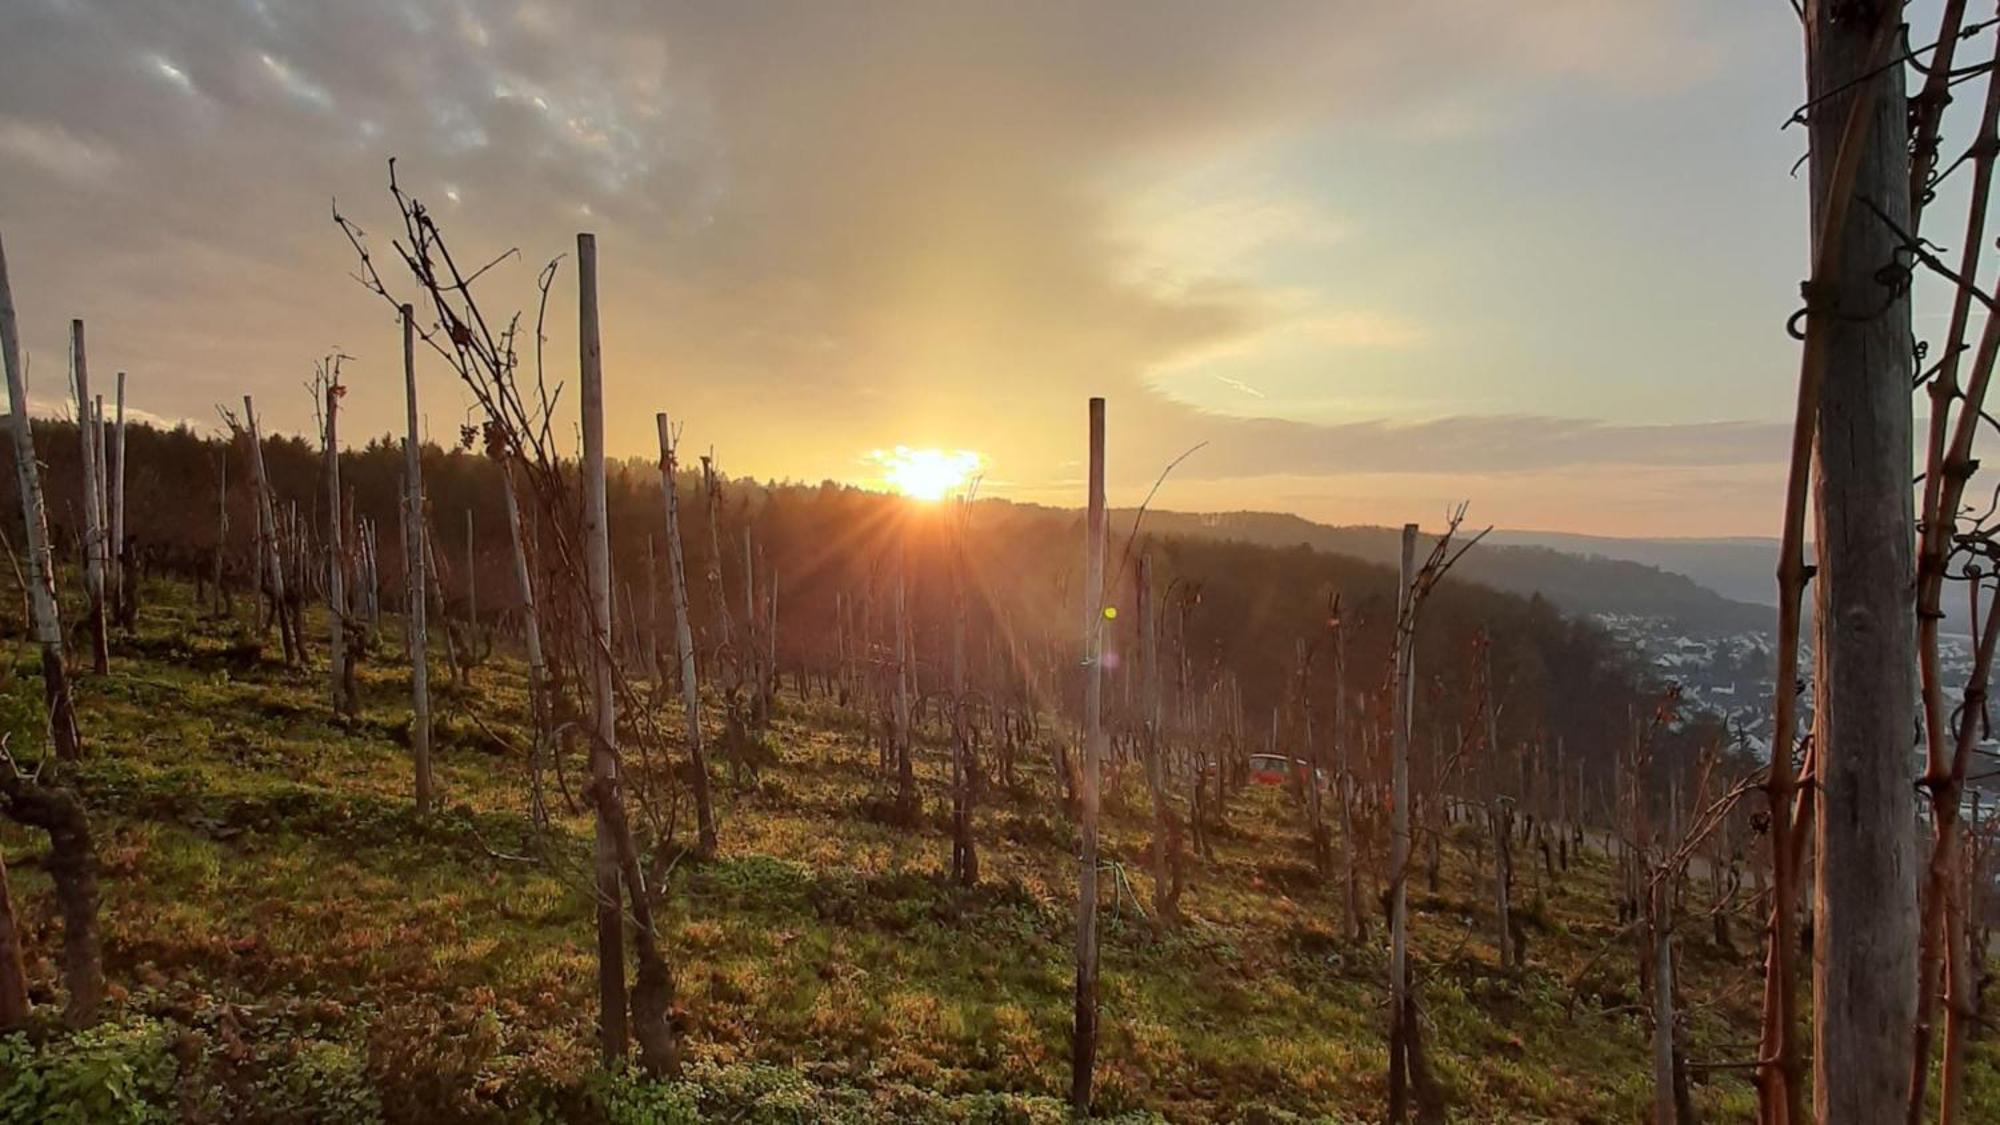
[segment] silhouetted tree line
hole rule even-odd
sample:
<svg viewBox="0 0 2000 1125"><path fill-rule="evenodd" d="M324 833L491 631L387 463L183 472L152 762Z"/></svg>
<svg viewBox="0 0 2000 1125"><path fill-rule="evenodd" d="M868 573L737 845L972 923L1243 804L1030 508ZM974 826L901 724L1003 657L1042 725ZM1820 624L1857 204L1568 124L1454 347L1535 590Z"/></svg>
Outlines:
<svg viewBox="0 0 2000 1125"><path fill-rule="evenodd" d="M1138 631L1134 579L1138 554L1150 550L1168 661L1162 689L1168 714L1210 696L1226 680L1241 712L1228 718L1247 747L1258 748L1296 733L1297 644L1322 645L1329 632L1329 606L1338 595L1347 632L1346 689L1363 710L1388 682L1396 581L1391 568L1300 546L1284 549L1202 537L1134 532L1128 513L1113 526L1106 599L1119 614L1107 636L1107 710L1119 726L1135 726ZM900 558L906 568L918 698L945 692L950 620L946 509L838 484L763 484L734 478L723 483L717 517L725 604L742 621L746 531L759 606L778 588L777 673L832 686L842 629L864 657L893 645L889 588ZM1474 637L1491 637L1494 691L1507 701L1497 723L1504 746L1565 746L1579 800L1609 801L1616 755L1651 709L1660 687L1630 653L1590 622L1566 617L1547 602L1454 582L1436 591L1417 642L1422 695L1413 741L1420 755L1459 744L1472 693ZM973 506L966 527L970 666L987 691L1075 711L1075 616L1081 569L1082 513L984 499ZM245 440L137 424L130 427L126 555L141 576L209 582L219 548L226 582L248 594L256 524ZM519 611L498 467L469 441L459 447L424 446L423 480L448 614L462 616L475 582L480 622L505 634ZM608 499L620 631L671 637L656 464L633 459L610 468ZM391 611L402 604L401 443L385 435L342 453L347 521L372 520L379 537L380 597ZM60 559L77 558L81 496L80 447L73 422L36 420L52 536ZM266 467L281 505L295 506L308 529L325 526L323 465L315 445L298 436L266 436ZM714 602L700 588L712 565L699 473L683 472L679 482L687 535L691 623L704 651L715 652ZM1657 769L1684 772L1698 749L1726 737L1715 721L1697 714L1662 736ZM1311 661L1305 693L1331 699L1333 661ZM10 465L0 505L12 543L20 541ZM472 574L465 567L467 511L474 529ZM649 536L658 591L647 598ZM229 532L218 544L219 508L227 504Z"/></svg>

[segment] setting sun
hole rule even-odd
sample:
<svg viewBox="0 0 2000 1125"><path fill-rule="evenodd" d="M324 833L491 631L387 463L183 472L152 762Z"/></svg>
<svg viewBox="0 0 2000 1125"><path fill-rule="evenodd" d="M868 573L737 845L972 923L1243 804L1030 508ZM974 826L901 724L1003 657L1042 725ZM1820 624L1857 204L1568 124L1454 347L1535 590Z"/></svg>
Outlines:
<svg viewBox="0 0 2000 1125"><path fill-rule="evenodd" d="M978 452L966 450L915 449L900 445L891 450L873 449L868 458L880 467L882 481L889 489L913 499L934 502L963 487L981 468L984 459Z"/></svg>

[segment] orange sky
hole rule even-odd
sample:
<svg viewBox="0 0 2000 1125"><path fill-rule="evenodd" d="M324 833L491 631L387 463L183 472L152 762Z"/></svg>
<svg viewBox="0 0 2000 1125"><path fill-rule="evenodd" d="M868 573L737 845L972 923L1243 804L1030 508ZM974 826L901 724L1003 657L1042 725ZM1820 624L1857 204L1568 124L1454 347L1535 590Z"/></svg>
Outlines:
<svg viewBox="0 0 2000 1125"><path fill-rule="evenodd" d="M130 370L136 408L212 426L215 405L254 391L270 426L305 430L311 362L335 346L350 355L349 435L387 432L401 414L391 311L348 279L353 256L328 217L333 196L380 241L390 233L384 162L392 155L468 259L521 249L481 282L491 311L529 305L536 271L585 228L598 234L613 451L646 453L655 409L669 409L728 472L803 479L879 479L870 451L901 446L980 451L986 494L1076 504L1086 395L1110 398L1113 501L1136 502L1168 459L1202 441L1158 501L1175 509L1279 509L1336 522L1424 521L1465 498L1483 523L1612 534L1767 534L1774 528L1796 350L1783 331L1803 265L1803 186L1787 174L1804 140L1778 129L1799 96L1797 24L1783 3L1527 0L1520 3L670 4L242 0L187 9L23 0L0 47L0 217L41 403L56 408L67 318L88 318L96 371ZM573 277L557 280L547 353L556 378L574 370ZM468 406L441 369L425 369L424 412L435 435L455 432Z"/></svg>

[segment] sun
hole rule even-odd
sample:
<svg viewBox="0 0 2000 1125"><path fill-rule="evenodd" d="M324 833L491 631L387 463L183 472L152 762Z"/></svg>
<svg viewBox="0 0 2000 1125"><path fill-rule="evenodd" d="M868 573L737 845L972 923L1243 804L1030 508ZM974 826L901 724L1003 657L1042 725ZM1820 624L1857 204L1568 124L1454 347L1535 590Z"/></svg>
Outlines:
<svg viewBox="0 0 2000 1125"><path fill-rule="evenodd" d="M917 449L899 445L890 450L877 449L870 452L868 459L880 467L881 481L890 489L912 499L933 503L963 488L980 470L984 462L982 455L972 450Z"/></svg>

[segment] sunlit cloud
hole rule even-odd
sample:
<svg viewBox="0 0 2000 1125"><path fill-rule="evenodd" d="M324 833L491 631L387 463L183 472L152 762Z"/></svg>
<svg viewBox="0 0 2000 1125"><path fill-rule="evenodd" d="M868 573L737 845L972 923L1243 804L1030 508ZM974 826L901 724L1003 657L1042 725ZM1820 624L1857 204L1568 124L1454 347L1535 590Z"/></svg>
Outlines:
<svg viewBox="0 0 2000 1125"><path fill-rule="evenodd" d="M83 182L108 174L118 163L117 154L103 146L77 136L59 125L21 120L17 118L0 117L0 154L68 180Z"/></svg>
<svg viewBox="0 0 2000 1125"><path fill-rule="evenodd" d="M165 55L157 53L149 53L144 60L153 72L182 93L192 96L198 93L189 75Z"/></svg>
<svg viewBox="0 0 2000 1125"><path fill-rule="evenodd" d="M1339 348L1402 349L1420 346L1426 338L1425 330L1415 321L1391 312L1368 309L1332 310L1289 327L1315 342Z"/></svg>
<svg viewBox="0 0 2000 1125"><path fill-rule="evenodd" d="M334 106L334 98L327 89L298 72L292 65L269 53L263 53L259 58L268 75L288 94L299 101L321 110L331 110Z"/></svg>
<svg viewBox="0 0 2000 1125"><path fill-rule="evenodd" d="M1211 373L1211 378L1225 386L1255 398L1262 399L1267 397L1265 393L1246 383L1217 373Z"/></svg>

